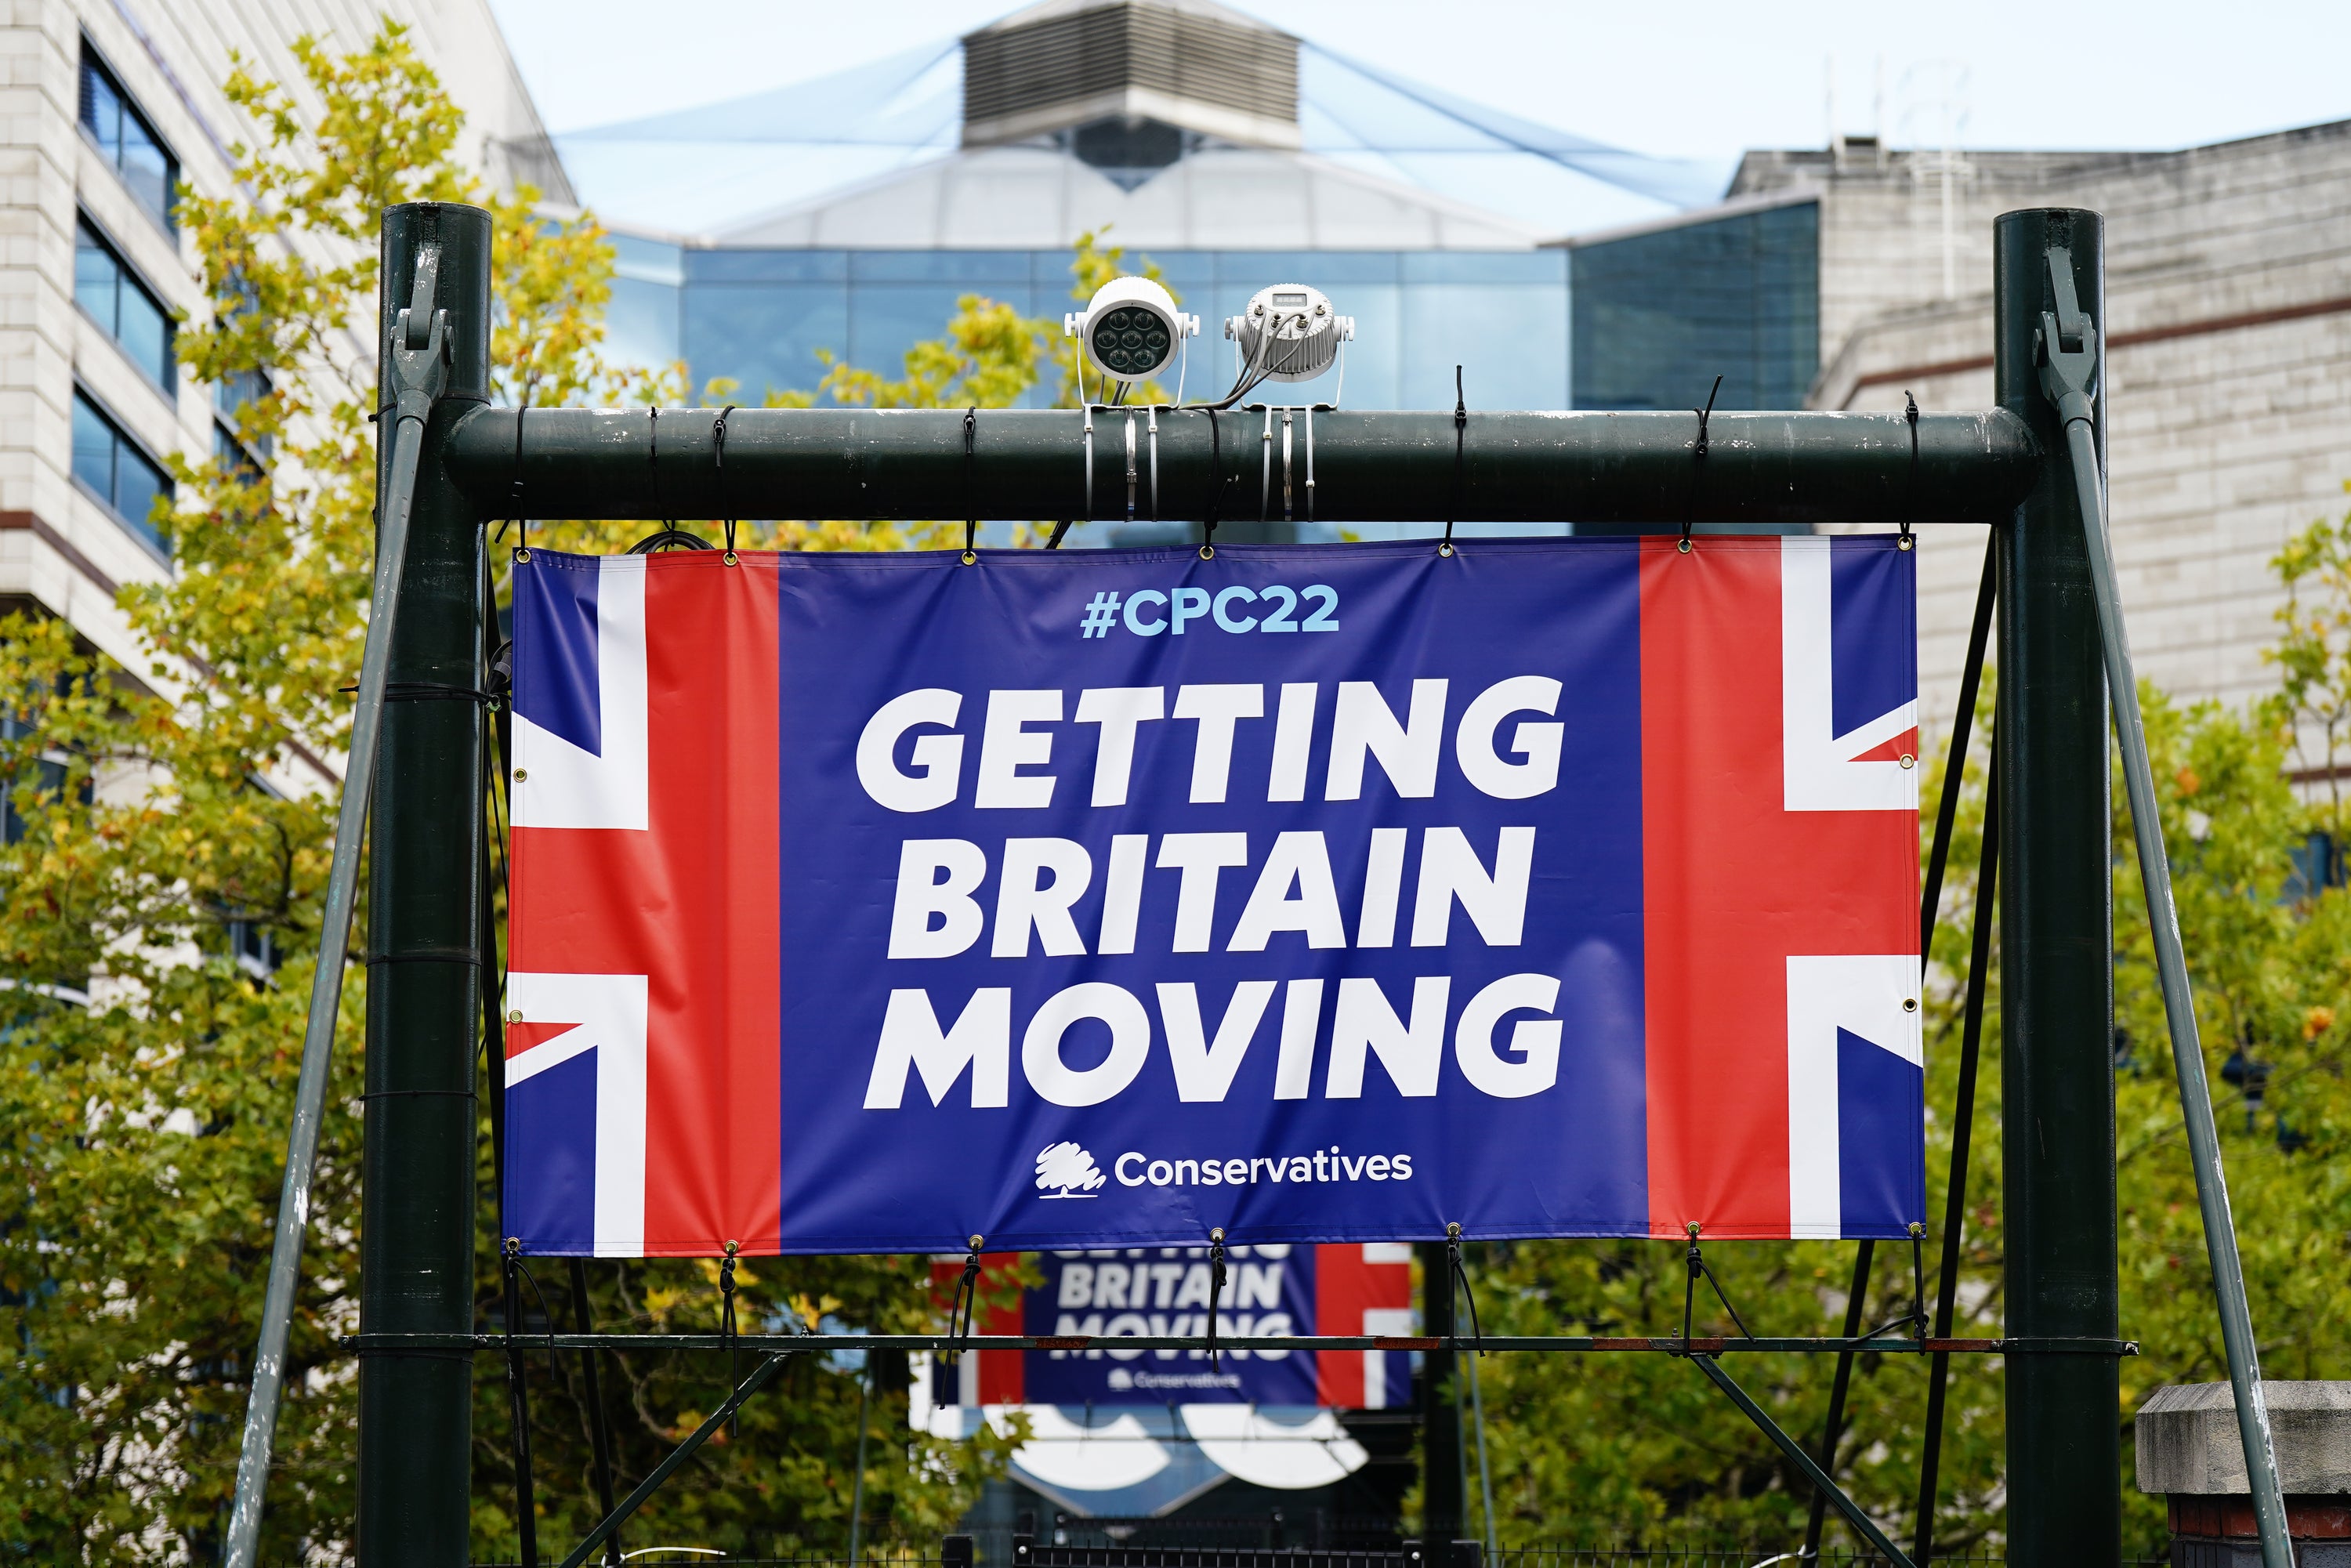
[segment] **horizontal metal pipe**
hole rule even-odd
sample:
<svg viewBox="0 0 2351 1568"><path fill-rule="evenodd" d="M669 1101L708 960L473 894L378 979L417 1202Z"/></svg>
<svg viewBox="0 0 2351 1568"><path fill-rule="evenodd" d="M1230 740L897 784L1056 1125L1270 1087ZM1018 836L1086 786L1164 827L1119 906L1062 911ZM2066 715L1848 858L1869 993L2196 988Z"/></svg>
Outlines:
<svg viewBox="0 0 2351 1568"><path fill-rule="evenodd" d="M449 475L486 517L641 518L1126 518L1205 519L1237 522L1284 517L1281 415L1237 410L1215 417L1198 409L1158 410L1155 497L1151 441L1144 411L1093 409L1090 487L1084 414L1073 410L987 410L977 414L967 464L963 410L737 410L726 416L721 460L717 410L482 409L453 432L444 459ZM2023 421L2006 410L1921 414L1915 432L1901 415L1844 413L1715 413L1703 458L1696 455L1698 419L1683 413L1472 412L1460 434L1458 490L1454 415L1431 412L1322 412L1312 415L1311 453L1302 413L1290 433L1291 515L1335 523L1440 520L1625 524L1987 522L2006 518L2035 481L2043 459Z"/></svg>
<svg viewBox="0 0 2351 1568"><path fill-rule="evenodd" d="M1617 1338L1585 1336L1510 1336L1225 1335L1215 1347L1223 1350L1408 1350L1688 1353L1704 1354L1863 1352L2130 1356L2137 1354L2137 1343L2119 1340L1844 1338L1841 1337L1719 1338ZM750 1353L822 1353L870 1349L936 1352L1101 1348L1114 1344L1122 1350L1209 1350L1206 1337L1182 1335L1081 1336L830 1334L791 1335L689 1333L517 1333L513 1341L535 1350L726 1350L731 1345ZM347 1352L504 1348L508 1341L499 1333L454 1334L381 1333L348 1335L340 1342Z"/></svg>

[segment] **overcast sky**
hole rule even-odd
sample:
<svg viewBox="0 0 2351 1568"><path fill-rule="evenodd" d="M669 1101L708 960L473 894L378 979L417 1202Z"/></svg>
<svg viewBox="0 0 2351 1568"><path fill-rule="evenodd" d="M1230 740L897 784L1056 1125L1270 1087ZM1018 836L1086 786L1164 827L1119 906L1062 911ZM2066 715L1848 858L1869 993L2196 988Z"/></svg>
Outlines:
<svg viewBox="0 0 2351 1568"><path fill-rule="evenodd" d="M1823 144L1833 58L1838 128L1860 135L1876 129L1882 61L1886 132L1896 145L1931 144L1942 138L1947 104L1965 110L1958 143L1970 148L2176 148L2351 116L2351 4L2344 0L1970 0L1955 5L1895 0L1694 0L1608 5L1530 0L1248 0L1239 7L1336 51L1564 130L1651 154L1726 159L1749 147ZM1016 7L1004 0L491 0L548 126L557 131L711 102L799 81L971 29Z"/></svg>

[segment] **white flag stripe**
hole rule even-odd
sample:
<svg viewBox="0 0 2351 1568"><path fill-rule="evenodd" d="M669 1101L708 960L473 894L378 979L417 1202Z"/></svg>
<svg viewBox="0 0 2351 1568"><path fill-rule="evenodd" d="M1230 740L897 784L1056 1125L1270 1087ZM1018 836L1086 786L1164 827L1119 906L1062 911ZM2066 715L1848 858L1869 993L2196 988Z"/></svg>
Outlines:
<svg viewBox="0 0 2351 1568"><path fill-rule="evenodd" d="M1839 1106L1838 1034L1841 1028L1917 1065L1923 1061L1920 1014L1902 1006L1918 994L1918 959L1913 955L1792 956L1787 959L1790 1235L1798 1239L1838 1239L1842 1234L1842 1146Z"/></svg>
<svg viewBox="0 0 2351 1568"><path fill-rule="evenodd" d="M512 972L507 977L508 1006L527 1022L573 1023L579 1027L532 1050L572 1041L569 1056L594 1049L596 1066L595 1186L592 1238L597 1257L634 1257L643 1255L646 1150L645 1123L648 979L646 976Z"/></svg>
<svg viewBox="0 0 2351 1568"><path fill-rule="evenodd" d="M1840 737L1834 734L1832 539L1823 536L1790 536L1782 540L1782 664L1784 808L1792 810L1917 810L1918 769L1903 768L1896 760L1856 761L1852 758L1916 727L1917 706L1915 698Z"/></svg>
<svg viewBox="0 0 2351 1568"><path fill-rule="evenodd" d="M512 716L517 773L511 790L514 826L527 828L647 830L649 820L649 737L644 557L619 557L601 560L596 608L599 692L600 753L594 753L531 722L519 711Z"/></svg>

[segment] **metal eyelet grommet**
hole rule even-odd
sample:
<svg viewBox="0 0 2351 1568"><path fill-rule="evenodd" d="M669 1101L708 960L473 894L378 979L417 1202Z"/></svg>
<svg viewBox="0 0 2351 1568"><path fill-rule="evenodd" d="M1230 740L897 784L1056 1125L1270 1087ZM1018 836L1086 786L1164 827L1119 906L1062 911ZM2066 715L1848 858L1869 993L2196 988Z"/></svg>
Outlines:
<svg viewBox="0 0 2351 1568"><path fill-rule="evenodd" d="M1451 558L1456 553L1455 549L1450 541L1440 542L1437 552L1441 558Z"/></svg>
<svg viewBox="0 0 2351 1568"><path fill-rule="evenodd" d="M730 549L725 552L722 559L725 565L732 567L739 564L737 553Z"/></svg>
<svg viewBox="0 0 2351 1568"><path fill-rule="evenodd" d="M1691 552L1692 547L1691 540L1687 538L1683 538L1677 541L1677 549L1679 553L1687 554Z"/></svg>
<svg viewBox="0 0 2351 1568"><path fill-rule="evenodd" d="M970 566L977 564L979 559L976 551L971 549L967 549L960 553L962 565Z"/></svg>
<svg viewBox="0 0 2351 1568"><path fill-rule="evenodd" d="M526 548L517 547L513 552L512 559L517 564L528 564L532 559L530 551Z"/></svg>
<svg viewBox="0 0 2351 1568"><path fill-rule="evenodd" d="M517 768L513 772L513 779L517 782L523 782L528 780L527 769Z"/></svg>
<svg viewBox="0 0 2351 1568"><path fill-rule="evenodd" d="M507 1015L507 1021L511 1024L517 1024L524 1021L524 1015L519 1009L510 1009Z"/></svg>
<svg viewBox="0 0 2351 1568"><path fill-rule="evenodd" d="M1899 759L1899 765L1903 769L1907 770L1915 768L1917 759L1914 754L1903 754Z"/></svg>
<svg viewBox="0 0 2351 1568"><path fill-rule="evenodd" d="M1204 543L1198 549L1199 559L1206 560L1211 560L1215 559L1215 549L1213 545Z"/></svg>
<svg viewBox="0 0 2351 1568"><path fill-rule="evenodd" d="M1918 1003L1916 998L1905 998L1902 1006L1906 1013L1916 1012L1918 1008Z"/></svg>
<svg viewBox="0 0 2351 1568"><path fill-rule="evenodd" d="M1908 534L1898 535L1897 543L1897 549L1903 551L1909 551L1915 549L1915 536Z"/></svg>

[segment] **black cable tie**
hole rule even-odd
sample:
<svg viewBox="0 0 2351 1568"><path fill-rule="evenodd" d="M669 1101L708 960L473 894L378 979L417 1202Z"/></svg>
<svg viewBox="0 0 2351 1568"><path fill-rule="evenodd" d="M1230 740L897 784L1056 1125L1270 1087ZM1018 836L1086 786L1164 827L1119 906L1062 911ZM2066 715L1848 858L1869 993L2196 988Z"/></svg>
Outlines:
<svg viewBox="0 0 2351 1568"><path fill-rule="evenodd" d="M1463 480L1464 449L1467 419L1466 400L1463 391L1463 367L1457 363L1457 405L1454 414L1456 446L1451 497L1445 534L1437 552L1442 556L1450 558L1455 552L1452 541L1456 517L1460 507Z"/></svg>
<svg viewBox="0 0 2351 1568"><path fill-rule="evenodd" d="M356 1098L363 1102L384 1098L405 1097L455 1097L471 1100L479 1098L475 1092L468 1090L413 1089L408 1090L377 1091L363 1092Z"/></svg>
<svg viewBox="0 0 2351 1568"><path fill-rule="evenodd" d="M969 1251L950 1315L948 1364L959 1364L963 1341L969 1336L976 1315L977 1292L981 1272L980 1249L984 1238L976 1234L969 1239Z"/></svg>
<svg viewBox="0 0 2351 1568"><path fill-rule="evenodd" d="M658 405L648 405L649 422L649 455L648 459L653 497L653 510L656 516L665 516L662 502L658 466Z"/></svg>
<svg viewBox="0 0 2351 1568"><path fill-rule="evenodd" d="M527 541L528 520L523 512L524 484L521 468L524 436L524 422L528 404L523 402L517 407L516 435L509 497L513 521L517 529L517 542L512 558L517 563L528 563L530 558ZM496 537L502 540L505 532L503 523Z"/></svg>
<svg viewBox="0 0 2351 1568"><path fill-rule="evenodd" d="M1488 1354L1482 1343L1482 1333L1475 1301L1463 1261L1461 1226L1457 1222L1447 1222L1447 1246L1451 1284L1468 1302L1472 1321L1472 1339L1476 1354L1482 1357Z"/></svg>
<svg viewBox="0 0 2351 1568"><path fill-rule="evenodd" d="M1225 1233L1221 1227L1211 1230L1210 1260L1211 1269L1211 1286L1207 1331L1208 1358L1213 1367L1220 1365L1217 1340L1219 1309L1222 1292L1228 1280Z"/></svg>
<svg viewBox="0 0 2351 1568"><path fill-rule="evenodd" d="M383 699L387 702L447 700L474 702L494 709L501 706L502 700L497 695L477 688L430 682L395 682L387 684ZM337 688L339 695L355 695L359 689L356 684Z"/></svg>
<svg viewBox="0 0 2351 1568"><path fill-rule="evenodd" d="M725 1244L725 1257L720 1268L721 1332L727 1350L730 1388L738 1386L740 1382L737 1367L738 1332L735 1300L737 1259L740 1245L737 1240L729 1239ZM729 1418L729 1437L739 1437L739 1412Z"/></svg>
<svg viewBox="0 0 2351 1568"><path fill-rule="evenodd" d="M716 417L714 427L715 467L723 471L727 417L740 405L728 404ZM724 521L725 536L725 563L730 566L737 564L736 519L729 517Z"/></svg>
<svg viewBox="0 0 2351 1568"><path fill-rule="evenodd" d="M1914 1337L1923 1343L1928 1334L1928 1318L1925 1306L1924 1285L1923 1244L1925 1227L1922 1222L1913 1221L1908 1226L1913 1255L1914 1291L1911 1317L1914 1327Z"/></svg>
<svg viewBox="0 0 2351 1568"><path fill-rule="evenodd" d="M1687 554L1692 549L1691 535L1696 502L1704 460L1708 454L1710 416L1723 377L1717 374L1703 409L1693 410L1699 421L1698 432L1693 452L1693 465L1686 506L1685 519L1677 546L1679 553Z"/></svg>
<svg viewBox="0 0 2351 1568"><path fill-rule="evenodd" d="M966 538L962 555L963 565L977 565L976 538L977 522L976 512L976 405L967 409L963 423L967 511L967 515Z"/></svg>
<svg viewBox="0 0 2351 1568"><path fill-rule="evenodd" d="M1203 521L1204 529L1201 549L1203 559L1212 559L1214 552L1214 534L1220 520L1222 484L1220 434L1217 408L1211 406L1206 409L1211 426L1211 462L1210 486L1207 510Z"/></svg>
<svg viewBox="0 0 2351 1568"><path fill-rule="evenodd" d="M1910 459L1906 484L1904 509L1896 548L1906 551L1915 549L1915 540L1912 530L1915 509L1917 471L1919 457L1919 410L1915 398L1906 390L1906 419L1909 428Z"/></svg>

